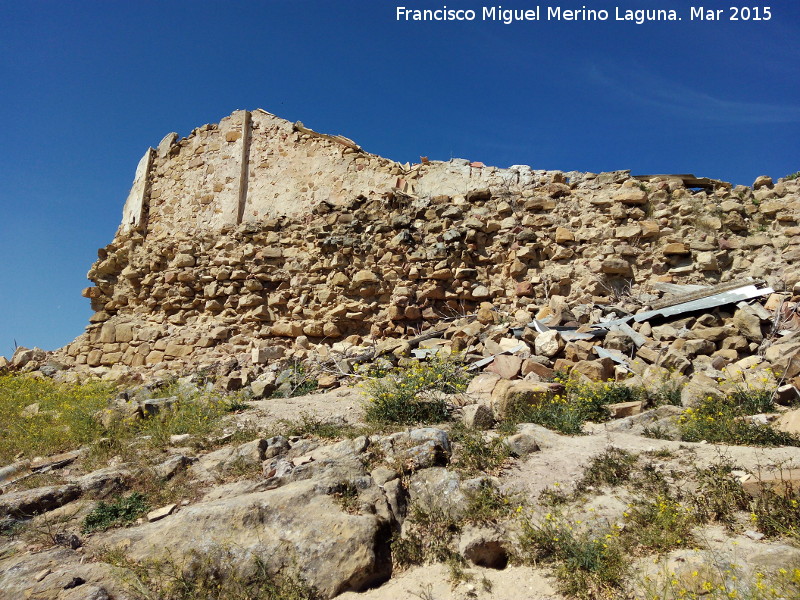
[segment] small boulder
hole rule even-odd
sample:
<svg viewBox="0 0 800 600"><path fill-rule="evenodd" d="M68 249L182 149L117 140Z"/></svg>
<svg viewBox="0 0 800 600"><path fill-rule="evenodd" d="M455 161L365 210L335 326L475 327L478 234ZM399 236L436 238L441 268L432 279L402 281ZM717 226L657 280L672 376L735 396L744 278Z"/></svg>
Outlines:
<svg viewBox="0 0 800 600"><path fill-rule="evenodd" d="M490 407L484 404L472 404L464 407L462 411L462 420L465 426L480 430L488 430L494 425L495 421L494 416Z"/></svg>
<svg viewBox="0 0 800 600"><path fill-rule="evenodd" d="M559 331L551 330L540 334L536 337L535 344L535 348L536 354L548 357L552 357L559 353L564 347L565 342L558 332Z"/></svg>

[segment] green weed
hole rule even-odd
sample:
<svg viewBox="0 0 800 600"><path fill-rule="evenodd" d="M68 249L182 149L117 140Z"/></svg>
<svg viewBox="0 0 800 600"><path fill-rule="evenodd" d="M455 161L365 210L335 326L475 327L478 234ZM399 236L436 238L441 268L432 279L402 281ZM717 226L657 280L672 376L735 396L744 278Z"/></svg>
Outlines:
<svg viewBox="0 0 800 600"><path fill-rule="evenodd" d="M425 509L417 503L410 506L403 534L395 536L391 543L391 551L394 564L401 569L429 562L444 562L454 554L451 545L453 538L461 530L458 521L447 512L439 508Z"/></svg>
<svg viewBox="0 0 800 600"><path fill-rule="evenodd" d="M278 387L271 397L285 397L285 398L302 396L316 391L318 387L318 380L307 369L305 365L299 362L294 362L289 368L280 373L276 381Z"/></svg>
<svg viewBox="0 0 800 600"><path fill-rule="evenodd" d="M331 490L330 494L338 506L345 512L352 514L358 514L359 498L358 488L351 481L342 481Z"/></svg>
<svg viewBox="0 0 800 600"><path fill-rule="evenodd" d="M704 440L711 443L763 446L800 446L800 439L792 435L777 430L768 425L749 423L744 417L765 406L765 395L749 394L744 396L733 396L723 397L707 396L696 408L688 408L679 418L679 425L681 432L681 439L685 441L698 442Z"/></svg>
<svg viewBox="0 0 800 600"><path fill-rule="evenodd" d="M283 420L279 421L279 426L282 435L289 436L313 436L328 439L339 439L349 437L354 437L361 435L362 429L350 424L346 423L324 420L306 412L302 412L296 421Z"/></svg>
<svg viewBox="0 0 800 600"><path fill-rule="evenodd" d="M97 531L103 531L112 527L124 526L132 523L149 510L149 505L142 494L138 492L134 492L126 497L119 497L115 501L108 503L102 501L84 518L82 530L85 534Z"/></svg>
<svg viewBox="0 0 800 600"><path fill-rule="evenodd" d="M453 460L454 467L468 474L474 474L483 473L496 474L510 458L510 449L501 437L496 437L486 440L480 431L468 428L457 422L450 431L450 437L456 446L455 456Z"/></svg>
<svg viewBox="0 0 800 600"><path fill-rule="evenodd" d="M577 484L576 489L582 492L590 487L611 486L617 486L630 481L634 471L634 467L638 460L636 455L622 449L611 447L592 459L585 469L582 477Z"/></svg>
<svg viewBox="0 0 800 600"><path fill-rule="evenodd" d="M520 507L519 503L512 502L512 499L497 489L488 481L484 480L476 490L467 494L468 504L463 521L478 524L496 523L501 520L510 516Z"/></svg>
<svg viewBox="0 0 800 600"><path fill-rule="evenodd" d="M570 523L558 516L548 513L541 519L536 521L528 519L523 520L518 541L518 560L525 564L552 563L561 592L581 599L615 598L620 596L627 571L627 561L622 550L617 529L602 530L598 532L592 531L579 522Z"/></svg>
<svg viewBox="0 0 800 600"><path fill-rule="evenodd" d="M153 560L138 562L128 559L122 550L107 550L99 555L99 559L123 570L123 580L128 584L129 590L137 600L150 600L156 598L160 600L320 600L320 594L299 576L295 569L284 569L276 574L268 566L263 559L257 556L249 556L243 561L242 556L228 549L219 548L207 554L194 553L182 565L171 559Z"/></svg>
<svg viewBox="0 0 800 600"><path fill-rule="evenodd" d="M691 530L696 524L695 514L691 505L682 503L668 494L658 494L652 497L639 498L631 504L625 514L626 520L625 537L631 548L638 547L645 551L663 552L671 549L688 545L691 541Z"/></svg>
<svg viewBox="0 0 800 600"><path fill-rule="evenodd" d="M564 434L577 435L583 433L583 425L586 421L601 422L607 421L610 417L607 405L638 400L642 398L642 390L614 382L585 382L574 376L565 376L561 373L553 379L564 384L564 392L532 405L515 407L502 425L503 430L508 430L518 423L535 423Z"/></svg>
<svg viewBox="0 0 800 600"><path fill-rule="evenodd" d="M0 463L7 464L20 454L26 457L45 456L74 449L102 437L104 430L94 417L97 411L106 407L108 400L113 394L113 388L109 384L93 381L83 384L58 384L49 379L20 375L1 375L0 380L0 430L3 434L0 438Z"/></svg>

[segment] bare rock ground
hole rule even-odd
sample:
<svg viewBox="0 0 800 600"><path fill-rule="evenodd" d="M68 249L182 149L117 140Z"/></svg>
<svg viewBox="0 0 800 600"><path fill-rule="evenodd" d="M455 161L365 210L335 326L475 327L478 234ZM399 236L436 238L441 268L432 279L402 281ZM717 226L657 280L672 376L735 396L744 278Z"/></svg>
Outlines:
<svg viewBox="0 0 800 600"><path fill-rule="evenodd" d="M460 450L436 427L396 431L334 441L303 436L276 441L235 442L216 450L195 452L186 473L197 473L195 465L204 464L219 477L197 480L198 490L154 522L141 521L130 527L89 534L79 532L79 524L99 497L86 491L54 501L42 491L6 488L0 498L0 508L7 517L28 496L27 510L34 513L28 533L0 539L0 598L75 599L124 599L141 597L132 589L129 569L109 564L109 548L133 563L160 557L188 565L223 548L243 577L260 559L276 570L293 566L326 597L378 599L519 598L562 599L551 565L509 565L497 570L465 562L455 575L449 564L435 563L407 567L391 566L392 536L404 531L418 482L434 486L454 480L463 492L477 480L454 470L452 460ZM625 431L623 421L587 426L587 435L566 437L534 424L520 424L517 431L534 439L539 450L507 462L492 484L535 520L550 510L541 494L548 490L570 494L578 487L591 461L613 447L646 458L676 486L697 470L727 461L742 473L753 474L800 465L800 448L759 448L651 439ZM694 529L692 546L627 558L632 566L631 584L640 590L660 584L666 574L727 569L751 578L755 573L800 565L800 550L786 540L755 535L741 514L741 524L731 530L714 523ZM260 400L230 418L236 427L273 432L302 415L311 420L354 426L362 425L363 399L357 388L344 388L295 398ZM600 526L623 522L635 489L599 485L560 509L567 518ZM86 477L79 465L58 481L106 481L116 470L109 467ZM514 525L503 529L504 549L511 555L518 551ZM409 465L400 486L399 460ZM170 449L168 455L187 454L187 449ZM35 507L37 493L50 499ZM353 495L343 503L343 490Z"/></svg>

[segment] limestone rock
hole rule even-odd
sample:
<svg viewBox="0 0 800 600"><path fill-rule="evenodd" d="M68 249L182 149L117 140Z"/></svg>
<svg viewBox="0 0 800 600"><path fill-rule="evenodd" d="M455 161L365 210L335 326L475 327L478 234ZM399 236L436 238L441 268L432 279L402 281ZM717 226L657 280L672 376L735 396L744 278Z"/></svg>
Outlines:
<svg viewBox="0 0 800 600"><path fill-rule="evenodd" d="M534 436L528 433L517 433L506 438L505 443L508 447L512 456L519 457L523 457L539 450L539 447Z"/></svg>
<svg viewBox="0 0 800 600"><path fill-rule="evenodd" d="M500 380L494 388L491 394L491 408L498 419L503 419L518 407L534 404L544 401L551 395L563 389L559 384L552 384L523 381Z"/></svg>
<svg viewBox="0 0 800 600"><path fill-rule="evenodd" d="M614 200L623 204L630 205L642 205L647 203L648 197L646 192L637 188L626 188L614 195Z"/></svg>
<svg viewBox="0 0 800 600"><path fill-rule="evenodd" d="M763 334L761 330L761 319L747 307L737 309L733 318L733 324L745 338L753 342L760 342L763 338Z"/></svg>
<svg viewBox="0 0 800 600"><path fill-rule="evenodd" d="M664 256L685 256L691 254L690 250L686 246L685 244L678 242L668 243L662 248L662 252Z"/></svg>
<svg viewBox="0 0 800 600"><path fill-rule="evenodd" d="M494 425L495 421L491 408L485 404L474 404L465 406L462 410L462 421L467 427L482 430L490 429Z"/></svg>
<svg viewBox="0 0 800 600"><path fill-rule="evenodd" d="M7 516L25 518L53 510L70 502L80 497L81 489L79 485L69 484L49 486L14 492L0 495L0 518Z"/></svg>
<svg viewBox="0 0 800 600"><path fill-rule="evenodd" d="M472 379L468 385L465 393L472 400L479 403L488 404L493 391L499 380L501 380L501 376L495 373L484 373Z"/></svg>
<svg viewBox="0 0 800 600"><path fill-rule="evenodd" d="M498 374L501 377L505 379L512 379L518 375L523 359L514 355L499 354L501 355L496 356L493 362L486 367L486 371Z"/></svg>
<svg viewBox="0 0 800 600"><path fill-rule="evenodd" d="M187 506L170 518L115 532L105 542L122 546L129 559L140 561L164 557L168 550L170 559L182 565L199 551L205 560L243 576L254 567L257 556L261 561L261 567L272 573L301 564L304 577L327 598L348 590L359 591L388 579L390 573L388 525L372 514L351 514L341 511L328 491L330 484L315 480L293 482L273 490L247 492ZM225 550L232 539L236 540L236 560L229 560ZM169 539L168 548L162 542Z"/></svg>
<svg viewBox="0 0 800 600"><path fill-rule="evenodd" d="M559 353L563 349L565 344L563 339L556 330L551 330L537 335L535 342L535 349L536 353L542 356L552 357Z"/></svg>
<svg viewBox="0 0 800 600"><path fill-rule="evenodd" d="M752 186L753 189L756 190L766 187L771 189L773 186L773 181L771 177L763 175L756 178Z"/></svg>

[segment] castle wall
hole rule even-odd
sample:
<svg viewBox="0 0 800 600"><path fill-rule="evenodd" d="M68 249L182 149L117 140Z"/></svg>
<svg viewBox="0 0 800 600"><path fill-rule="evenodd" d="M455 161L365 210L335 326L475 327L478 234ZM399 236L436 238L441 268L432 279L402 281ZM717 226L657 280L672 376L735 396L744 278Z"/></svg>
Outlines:
<svg viewBox="0 0 800 600"><path fill-rule="evenodd" d="M351 140L317 133L262 111L237 111L217 124L200 127L183 140L171 133L141 159L119 230L87 275L96 285L83 291L96 311L86 332L66 348L68 362L89 367L173 368L205 361L221 361L263 345L298 346L322 348L371 339L404 338L458 314L513 315L519 324L570 303L574 318L586 322L595 307L628 297L652 298L655 283L712 284L747 277L763 278L778 291L800 284L800 180L699 191L686 188L683 177L665 176L639 181L626 172L594 174L535 171L526 166L499 169L461 160L405 165L363 152Z"/></svg>
<svg viewBox="0 0 800 600"><path fill-rule="evenodd" d="M457 196L494 185L519 191L537 184L547 174L522 167L500 169L457 159L446 162L436 161L410 166L364 152L348 140L305 130L262 110L251 112L240 110L214 125L200 127L180 141L175 133L167 136L156 150L148 150L138 167L134 184L123 212L122 230L140 229L148 235L167 236L177 229L188 231L221 231L244 222L255 222L272 217L306 213L321 201L339 206L359 196L371 198L384 197L398 187L401 191L418 196L446 195Z"/></svg>

